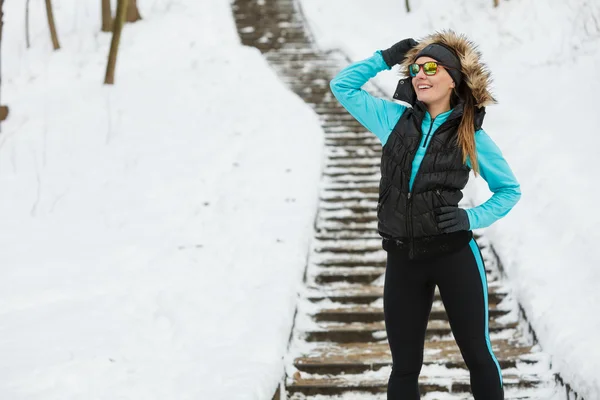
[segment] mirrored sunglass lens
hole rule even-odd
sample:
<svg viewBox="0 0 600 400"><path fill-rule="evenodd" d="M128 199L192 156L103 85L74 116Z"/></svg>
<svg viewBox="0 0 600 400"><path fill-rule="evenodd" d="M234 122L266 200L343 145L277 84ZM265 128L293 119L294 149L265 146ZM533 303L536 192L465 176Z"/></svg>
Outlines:
<svg viewBox="0 0 600 400"><path fill-rule="evenodd" d="M416 64L411 64L409 67L409 71L411 75L412 76L416 76L418 74L419 70L419 66Z"/></svg>
<svg viewBox="0 0 600 400"><path fill-rule="evenodd" d="M424 64L423 68L426 75L433 75L436 73L437 69L437 63L433 62L428 62Z"/></svg>

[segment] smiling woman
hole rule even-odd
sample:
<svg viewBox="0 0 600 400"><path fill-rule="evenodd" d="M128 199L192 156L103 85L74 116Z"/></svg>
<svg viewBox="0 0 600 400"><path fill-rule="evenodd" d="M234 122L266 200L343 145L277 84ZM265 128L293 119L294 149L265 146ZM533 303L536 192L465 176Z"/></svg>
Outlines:
<svg viewBox="0 0 600 400"><path fill-rule="evenodd" d="M520 198L520 186L498 147L481 128L486 106L495 102L489 90L490 74L482 63L473 43L452 31L445 31L427 36L420 41L405 39L367 59L348 66L331 81L331 89L338 100L357 120L379 137L383 145L379 199L377 209L378 229L387 258L384 289L384 310L386 330L393 363L388 385L388 399L419 399L418 378L423 360L423 348L427 323L436 285L439 289L457 343L471 374L472 392L476 400L498 400L504 397L500 366L492 350L488 330L487 284L484 264L471 230L488 226L508 213ZM376 74L399 64L406 78L400 80L394 98L409 103L412 108L372 96L360 88ZM486 203L468 210L457 207L472 170L481 174L494 194Z"/></svg>
<svg viewBox="0 0 600 400"><path fill-rule="evenodd" d="M413 77L412 84L417 96L418 100L428 105L429 110L432 118L450 109L450 99L455 83L442 64L438 64L432 57L419 57L415 63L411 64L410 72Z"/></svg>

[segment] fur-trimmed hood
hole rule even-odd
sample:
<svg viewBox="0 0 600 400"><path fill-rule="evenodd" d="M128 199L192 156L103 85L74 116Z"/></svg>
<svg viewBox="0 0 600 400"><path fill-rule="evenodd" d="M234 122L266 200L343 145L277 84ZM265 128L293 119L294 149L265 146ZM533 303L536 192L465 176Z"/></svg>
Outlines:
<svg viewBox="0 0 600 400"><path fill-rule="evenodd" d="M474 43L468 39L465 35L457 33L451 30L442 30L429 35L419 40L417 45L407 52L403 61L400 66L400 71L405 77L409 78L407 83L411 82L408 70L410 64L415 62L416 55L427 46L434 43L441 43L453 49L459 57L464 81L470 89L475 99L475 107L480 108L485 107L491 104L497 103L491 92L490 88L492 80L491 73L485 64L481 60L481 54ZM411 89L413 85L408 85Z"/></svg>

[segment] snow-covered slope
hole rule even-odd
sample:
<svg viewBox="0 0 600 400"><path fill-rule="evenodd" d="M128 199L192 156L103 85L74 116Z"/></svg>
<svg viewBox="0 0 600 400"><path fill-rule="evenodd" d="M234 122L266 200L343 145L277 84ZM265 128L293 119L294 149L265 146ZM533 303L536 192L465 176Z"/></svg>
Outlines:
<svg viewBox="0 0 600 400"><path fill-rule="evenodd" d="M322 159L322 134L315 114L281 84L257 50L240 46L227 0L139 1L143 21L124 27L114 88L102 86L110 35L99 33L100 1L53 0L62 49L52 53L42 1L31 1L32 49L25 50L23 2L5 2L2 99L12 110L0 137L0 399L270 399L283 372L282 361L292 323L297 287L301 281L315 213Z"/></svg>
<svg viewBox="0 0 600 400"><path fill-rule="evenodd" d="M600 313L596 312L600 299L600 252L596 247L600 237L597 226L600 221L595 209L600 192L594 185L600 173L596 152L600 145L600 115L597 110L597 95L600 89L600 29L600 3L581 0L553 0L542 2L531 0L500 1L500 8L494 9L491 1L439 0L410 1L414 11L407 15L403 1L387 0L328 1L302 0L303 7L320 46L341 48L355 60L367 58L376 50L386 48L406 37L418 38L439 29L450 28L466 34L477 43L493 73L495 93L500 104L488 107L484 128L501 148L522 186L522 199L509 215L488 229L488 233L500 255L511 280L544 349L553 355L554 366L561 376L587 399L600 399L600 345L597 340L600 329ZM480 204L490 196L484 181L480 178L470 182L469 192ZM391 94L399 78L395 69L378 75L378 82Z"/></svg>

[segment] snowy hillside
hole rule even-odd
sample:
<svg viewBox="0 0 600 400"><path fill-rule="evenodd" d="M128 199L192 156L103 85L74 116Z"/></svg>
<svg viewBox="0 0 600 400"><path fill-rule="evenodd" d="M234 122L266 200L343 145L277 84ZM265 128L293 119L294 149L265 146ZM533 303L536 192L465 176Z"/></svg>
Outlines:
<svg viewBox="0 0 600 400"><path fill-rule="evenodd" d="M25 49L23 2L5 1L2 101L12 108L0 137L0 399L35 399L265 399L271 397L283 372L283 357L291 328L297 290L302 278L315 213L322 158L322 133L315 114L281 84L257 50L240 46L228 1L160 0L138 2L144 20L124 27L114 88L102 85L111 35L100 33L100 1L53 0L62 50L51 52L43 1L31 0L31 49Z"/></svg>
<svg viewBox="0 0 600 400"><path fill-rule="evenodd" d="M596 151L600 145L600 115L597 111L597 95L600 91L600 70L594 67L600 62L600 3L581 0L553 0L545 2L530 0L500 1L500 8L494 9L491 1L449 0L444 2L433 0L411 1L413 12L407 15L403 1L382 0L356 1L332 0L328 1L302 0L302 4L318 43L325 48L341 48L355 60L366 58L406 37L418 38L439 29L450 28L466 34L478 44L493 74L495 94L500 104L488 108L484 128L501 148L520 182L523 195L521 200L508 216L488 229L488 233L500 255L517 295L545 350L554 355L553 364L557 372L587 399L600 399L600 378L597 371L600 366L600 346L597 341L600 324L600 313L595 311L600 301L600 293L597 289L600 279L600 253L595 246L600 237L597 227L600 219L594 210L600 193L594 185L600 173ZM470 184L469 191L481 204L490 196L484 181L480 178ZM377 81L391 94L398 80L397 70L379 74Z"/></svg>
<svg viewBox="0 0 600 400"><path fill-rule="evenodd" d="M316 115L280 82L257 50L240 46L228 0L139 0L143 21L124 27L114 88L102 85L111 35L100 33L100 1L52 0L62 49L52 52L42 0L31 0L31 49L25 49L23 1L6 1L2 52L2 103L11 106L11 116L2 126L0 144L0 398L13 400L92 399L270 399L283 372L283 361L312 230L322 163L323 139ZM587 400L600 399L600 347L596 340L599 329L600 279L596 204L600 118L595 95L600 92L600 3L596 0L501 0L501 7L493 9L491 0L412 0L413 12L407 16L402 0L300 0L322 47L340 48L357 61L408 36L418 38L440 28L454 28L477 41L493 74L498 105L489 107L484 126L505 155L520 182L523 196L508 216L487 230L544 349L552 355L555 370ZM468 190L481 203L490 195L484 181L477 178ZM380 74L378 81L390 94L399 77L394 72Z"/></svg>

